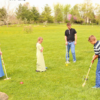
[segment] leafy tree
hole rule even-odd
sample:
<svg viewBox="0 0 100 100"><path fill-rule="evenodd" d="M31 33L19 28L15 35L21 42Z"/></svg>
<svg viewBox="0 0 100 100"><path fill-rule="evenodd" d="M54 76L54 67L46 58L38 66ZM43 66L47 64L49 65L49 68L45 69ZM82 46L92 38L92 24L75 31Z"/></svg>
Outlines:
<svg viewBox="0 0 100 100"><path fill-rule="evenodd" d="M96 4L95 10L96 14L96 18L97 24L100 24L100 5L98 4Z"/></svg>
<svg viewBox="0 0 100 100"><path fill-rule="evenodd" d="M53 22L53 16L51 16L51 12L52 14L51 9L47 4L46 4L44 8L44 10L41 15L40 17L40 21L43 22L47 21L51 23Z"/></svg>
<svg viewBox="0 0 100 100"><path fill-rule="evenodd" d="M77 3L71 10L71 14L74 16L80 16L79 9L79 5Z"/></svg>
<svg viewBox="0 0 100 100"><path fill-rule="evenodd" d="M37 11L36 7L32 7L31 12L32 16L31 14L31 20L34 20L36 23L39 19L39 15L40 16L38 11Z"/></svg>
<svg viewBox="0 0 100 100"><path fill-rule="evenodd" d="M84 22L89 23L95 18L94 15L94 8L91 2L91 0L85 0L85 2L84 3L80 5L80 11L81 17L86 21Z"/></svg>
<svg viewBox="0 0 100 100"><path fill-rule="evenodd" d="M58 23L63 21L63 6L58 3L59 4L54 5L54 12L55 22L59 22Z"/></svg>
<svg viewBox="0 0 100 100"><path fill-rule="evenodd" d="M21 3L18 8L16 10L16 14L18 19L24 20L24 21L26 24L28 20L28 22L33 21L37 21L39 18L39 12L35 9L37 8L33 7L31 8L28 3L23 5Z"/></svg>
<svg viewBox="0 0 100 100"><path fill-rule="evenodd" d="M23 7L22 4L19 4L18 8L16 8L16 15L18 19L22 19L22 11Z"/></svg>
<svg viewBox="0 0 100 100"><path fill-rule="evenodd" d="M27 21L30 21L31 15L31 11L25 6L23 6L22 9L22 15L21 13L22 17L22 20L27 19Z"/></svg>
<svg viewBox="0 0 100 100"><path fill-rule="evenodd" d="M1 21L5 21L6 17L6 15L7 13L5 8L1 8L0 11L0 19Z"/></svg>
<svg viewBox="0 0 100 100"><path fill-rule="evenodd" d="M64 6L64 22L68 21L67 20L67 17L70 12L71 5L68 4Z"/></svg>
<svg viewBox="0 0 100 100"><path fill-rule="evenodd" d="M31 12L28 8L27 6L22 6L22 4L20 4L18 8L16 10L16 14L18 19L30 21L31 16Z"/></svg>
<svg viewBox="0 0 100 100"><path fill-rule="evenodd" d="M71 18L71 22L77 23L81 23L82 24L83 23L83 19L81 18L80 11L79 12L80 5L78 4L76 4L71 10L70 12L72 16Z"/></svg>

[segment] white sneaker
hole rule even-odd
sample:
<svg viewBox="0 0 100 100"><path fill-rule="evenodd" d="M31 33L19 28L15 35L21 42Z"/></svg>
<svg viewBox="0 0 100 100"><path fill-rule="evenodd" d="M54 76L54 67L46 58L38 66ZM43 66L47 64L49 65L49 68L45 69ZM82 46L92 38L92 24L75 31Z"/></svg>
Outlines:
<svg viewBox="0 0 100 100"><path fill-rule="evenodd" d="M64 62L67 63L71 63L68 61Z"/></svg>
<svg viewBox="0 0 100 100"><path fill-rule="evenodd" d="M75 63L77 61L72 61Z"/></svg>

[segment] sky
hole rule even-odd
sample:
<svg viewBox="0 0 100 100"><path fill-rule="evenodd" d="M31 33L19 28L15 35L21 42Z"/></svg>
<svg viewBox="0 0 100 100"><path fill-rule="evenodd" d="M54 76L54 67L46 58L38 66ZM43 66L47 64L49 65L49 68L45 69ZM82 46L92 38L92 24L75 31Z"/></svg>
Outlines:
<svg viewBox="0 0 100 100"><path fill-rule="evenodd" d="M36 5L43 6L46 4L52 5L54 3L58 3L58 2L62 4L71 4L72 6L78 3L83 3L85 1L83 0L8 0L11 2L18 2L16 3L20 2L18 3L22 2L20 3L29 2L31 5L38 6ZM100 5L100 0L90 0L94 3L99 3ZM0 0L2 1L4 0Z"/></svg>
<svg viewBox="0 0 100 100"><path fill-rule="evenodd" d="M64 5L67 4L71 4L69 5L74 6L76 4L84 3L84 0L0 0L0 6L4 5L6 3L3 1L9 1L11 6L11 10L12 9L16 8L20 3L24 4L22 3L29 2L30 4L30 6L34 6L39 8L39 12L41 12L46 4L47 4L52 8L53 8L53 4L59 3ZM100 0L91 0L93 4L97 3L100 4Z"/></svg>
<svg viewBox="0 0 100 100"><path fill-rule="evenodd" d="M83 0L10 0L8 1L12 2L23 3L28 2L32 5L31 6L35 5L33 6L38 6L42 7L46 4L49 4L51 6L55 3L67 4L71 4L72 6L76 4L83 3L85 1ZM91 0L93 4L98 3L100 4L100 0Z"/></svg>

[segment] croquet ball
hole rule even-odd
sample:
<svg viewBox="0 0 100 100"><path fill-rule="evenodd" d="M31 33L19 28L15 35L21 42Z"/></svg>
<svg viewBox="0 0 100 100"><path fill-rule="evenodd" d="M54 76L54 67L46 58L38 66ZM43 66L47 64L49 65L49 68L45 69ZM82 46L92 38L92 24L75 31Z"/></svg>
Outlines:
<svg viewBox="0 0 100 100"><path fill-rule="evenodd" d="M20 82L20 84L23 84L23 82Z"/></svg>
<svg viewBox="0 0 100 100"><path fill-rule="evenodd" d="M68 64L65 65L68 66Z"/></svg>

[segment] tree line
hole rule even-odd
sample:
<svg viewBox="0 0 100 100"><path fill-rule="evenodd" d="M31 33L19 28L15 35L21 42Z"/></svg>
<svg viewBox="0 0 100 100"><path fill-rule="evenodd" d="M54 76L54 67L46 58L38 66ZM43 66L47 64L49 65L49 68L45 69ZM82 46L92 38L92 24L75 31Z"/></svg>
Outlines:
<svg viewBox="0 0 100 100"><path fill-rule="evenodd" d="M25 24L30 23L28 24L33 23L42 23L46 22L51 23L64 23L69 22L73 23L86 24L100 24L100 6L99 4L95 4L95 7L92 3L91 0L85 0L83 4L77 4L72 7L71 6L70 4L63 5L59 3L58 3L54 5L53 4L53 9L51 9L51 8L47 3L44 7L42 13L39 13L39 12L38 8L34 6L32 8L28 2L22 5L23 4L19 4L19 6L18 6L13 14L9 14L5 8L0 8L0 22L4 23L5 24L18 24L23 23Z"/></svg>

